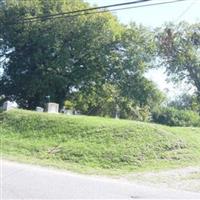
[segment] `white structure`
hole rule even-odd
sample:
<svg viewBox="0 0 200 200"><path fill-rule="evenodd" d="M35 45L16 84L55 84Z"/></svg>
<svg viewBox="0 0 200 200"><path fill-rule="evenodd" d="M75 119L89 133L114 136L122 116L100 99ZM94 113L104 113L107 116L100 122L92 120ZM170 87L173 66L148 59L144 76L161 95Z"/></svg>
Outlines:
<svg viewBox="0 0 200 200"><path fill-rule="evenodd" d="M65 114L69 115L73 115L73 110L65 110Z"/></svg>
<svg viewBox="0 0 200 200"><path fill-rule="evenodd" d="M47 103L47 112L50 113L58 113L59 111L59 104L55 103Z"/></svg>
<svg viewBox="0 0 200 200"><path fill-rule="evenodd" d="M44 108L40 107L36 107L36 112L44 112Z"/></svg>
<svg viewBox="0 0 200 200"><path fill-rule="evenodd" d="M16 102L6 101L5 103L4 101L3 108L2 106L3 110L8 111L9 110L18 108L18 106Z"/></svg>

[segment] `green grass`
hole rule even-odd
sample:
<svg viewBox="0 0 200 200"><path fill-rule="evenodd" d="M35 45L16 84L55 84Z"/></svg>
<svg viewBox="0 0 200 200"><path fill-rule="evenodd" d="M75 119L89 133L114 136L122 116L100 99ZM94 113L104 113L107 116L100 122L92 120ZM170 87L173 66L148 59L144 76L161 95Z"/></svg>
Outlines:
<svg viewBox="0 0 200 200"><path fill-rule="evenodd" d="M77 116L70 116L41 113L19 110L4 112L0 114L1 153L5 158L41 164L58 167L75 171L91 173L116 174L137 171L143 171L195 165L200 165L200 128L184 128L170 127L147 123L124 120L116 120L108 118Z"/></svg>

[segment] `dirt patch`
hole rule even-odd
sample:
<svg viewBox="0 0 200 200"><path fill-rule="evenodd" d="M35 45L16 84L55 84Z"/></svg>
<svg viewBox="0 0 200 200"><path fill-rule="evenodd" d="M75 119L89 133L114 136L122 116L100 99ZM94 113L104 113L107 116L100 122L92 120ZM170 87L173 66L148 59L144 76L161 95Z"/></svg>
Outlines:
<svg viewBox="0 0 200 200"><path fill-rule="evenodd" d="M180 190L184 190L196 192L200 192L200 167L186 167L188 168L177 169L164 171L158 172L142 173L130 174L124 177L126 180L132 181L153 186L164 187L176 189Z"/></svg>

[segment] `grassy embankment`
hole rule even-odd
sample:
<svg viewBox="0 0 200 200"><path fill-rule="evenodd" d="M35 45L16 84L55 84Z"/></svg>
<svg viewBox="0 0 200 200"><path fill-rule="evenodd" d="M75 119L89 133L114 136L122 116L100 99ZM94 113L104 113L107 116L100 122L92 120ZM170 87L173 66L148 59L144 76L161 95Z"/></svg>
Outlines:
<svg viewBox="0 0 200 200"><path fill-rule="evenodd" d="M2 113L0 115L0 124L1 146L0 151L4 158L6 158L28 162L53 166L80 172L111 174L116 174L137 171L146 171L150 170L196 165L200 165L200 128L186 128L170 127L147 123L124 120L116 120L107 118L78 116L69 116L40 113L16 110Z"/></svg>

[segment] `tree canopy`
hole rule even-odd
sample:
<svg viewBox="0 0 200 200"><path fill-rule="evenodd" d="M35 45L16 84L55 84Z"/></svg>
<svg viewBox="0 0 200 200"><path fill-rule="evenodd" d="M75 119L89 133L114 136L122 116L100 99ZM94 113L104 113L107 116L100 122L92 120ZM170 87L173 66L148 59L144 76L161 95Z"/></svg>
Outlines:
<svg viewBox="0 0 200 200"><path fill-rule="evenodd" d="M120 104L122 105L125 100L131 102L135 106L143 107L147 106L152 107L161 102L161 93L156 89L155 85L144 77L144 73L152 66L156 48L153 38L153 34L144 27L133 24L126 26L119 23L116 17L109 13L98 13L90 15L84 15L73 17L64 17L53 19L44 19L48 14L52 14L80 9L89 7L89 5L80 0L40 0L20 1L8 0L6 5L0 5L0 42L1 56L5 56L7 60L3 64L3 74L0 80L1 86L0 91L0 95L4 94L7 99L15 100L24 108L34 109L36 106L43 105L45 101L45 96L50 96L52 101L58 102L62 105L65 100L71 98L79 104L78 99L82 98L82 109L87 108L87 112L95 107L101 106L101 99L112 94L115 96L115 105ZM24 19L36 16L44 17L31 22L27 21L25 23Z"/></svg>
<svg viewBox="0 0 200 200"><path fill-rule="evenodd" d="M174 24L169 24L165 27L160 28L157 33L157 42L159 51L158 55L161 59L162 63L166 68L166 70L171 77L174 81L178 81L182 80L187 81L193 84L196 88L198 92L198 96L200 97L200 23L190 24L182 22L176 25Z"/></svg>

